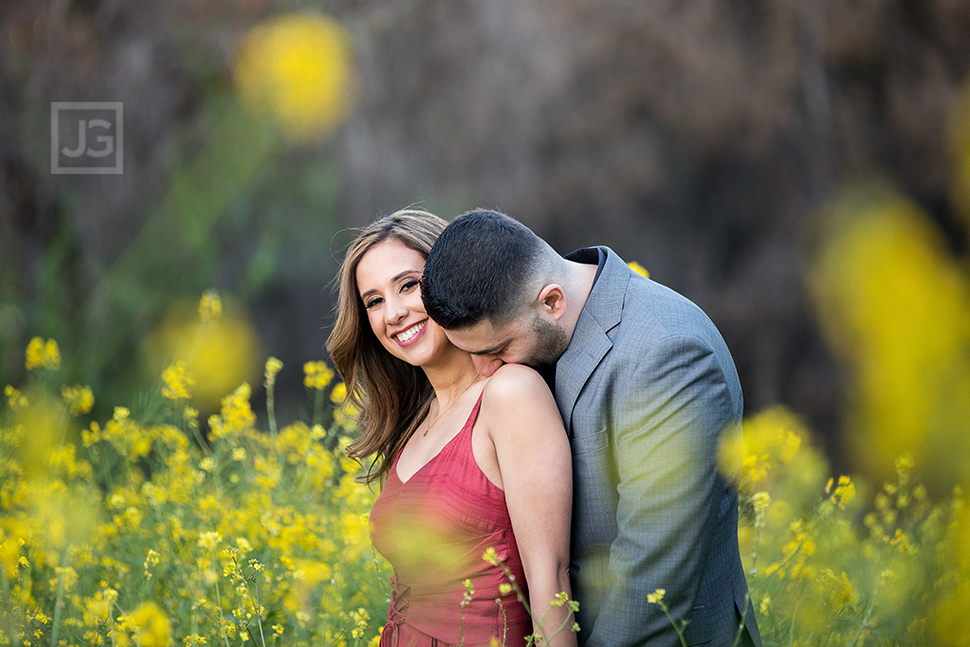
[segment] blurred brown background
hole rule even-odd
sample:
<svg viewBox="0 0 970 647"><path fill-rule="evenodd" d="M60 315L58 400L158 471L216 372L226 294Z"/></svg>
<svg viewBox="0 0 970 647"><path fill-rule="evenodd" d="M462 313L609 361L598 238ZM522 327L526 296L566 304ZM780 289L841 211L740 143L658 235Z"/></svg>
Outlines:
<svg viewBox="0 0 970 647"><path fill-rule="evenodd" d="M339 0L333 2L56 0L48 2L1 0L0 22L0 383L16 383L23 375L23 348L32 335L58 338L71 377L92 385L101 405L149 402L157 373L142 348L172 304L212 287L237 300L255 323L263 356L276 355L289 369L279 375L279 407L305 407L298 365L320 357L331 317L330 281L351 228L413 203L449 218L478 205L501 210L526 223L563 253L588 244L605 244L702 306L725 335L738 365L749 411L785 403L821 432L838 464L837 431L848 383L818 331L806 285L825 207L845 184L875 178L919 204L963 267L968 259L968 221L955 198L951 124L970 75L970 4L965 0L716 0L483 2ZM280 12L322 12L343 24L349 34L356 86L347 118L323 136L295 144L265 131L236 106L232 74L240 42L250 29ZM51 175L49 113L52 101L123 101L125 171L120 175Z"/></svg>

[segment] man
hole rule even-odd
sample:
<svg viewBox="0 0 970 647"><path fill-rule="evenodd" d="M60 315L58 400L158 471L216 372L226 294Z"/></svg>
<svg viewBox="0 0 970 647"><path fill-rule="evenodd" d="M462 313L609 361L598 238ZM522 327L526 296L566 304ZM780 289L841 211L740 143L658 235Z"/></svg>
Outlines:
<svg viewBox="0 0 970 647"><path fill-rule="evenodd" d="M734 363L718 331L698 307L680 295L635 273L607 247L583 249L563 258L525 226L497 211L475 210L456 218L439 237L427 258L422 289L427 311L457 347L471 353L479 371L487 377L505 362L530 364L549 378L572 445L574 481L572 548L573 592L579 602L580 646L597 647L681 645L677 630L686 621L683 633L687 645L760 645L760 636L748 596L737 540L738 501L732 475L718 473L718 444L741 431L742 395ZM664 588L663 600L674 622L647 596Z"/></svg>

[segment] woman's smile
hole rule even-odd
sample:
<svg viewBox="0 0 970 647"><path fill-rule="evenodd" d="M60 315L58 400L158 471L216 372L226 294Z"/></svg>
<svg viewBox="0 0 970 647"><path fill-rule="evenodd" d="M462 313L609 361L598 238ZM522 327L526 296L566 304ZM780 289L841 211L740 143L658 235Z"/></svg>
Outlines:
<svg viewBox="0 0 970 647"><path fill-rule="evenodd" d="M418 341L422 337L427 325L427 318L415 324L410 326L404 330L391 336L403 347L407 347Z"/></svg>

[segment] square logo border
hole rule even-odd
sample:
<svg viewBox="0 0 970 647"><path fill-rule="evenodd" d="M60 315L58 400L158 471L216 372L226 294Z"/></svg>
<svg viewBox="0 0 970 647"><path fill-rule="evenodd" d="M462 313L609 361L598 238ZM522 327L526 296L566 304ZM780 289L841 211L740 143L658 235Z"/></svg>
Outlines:
<svg viewBox="0 0 970 647"><path fill-rule="evenodd" d="M95 174L102 175L123 173L123 155L124 151L123 140L123 102L51 102L51 174ZM115 128L117 157L114 165L110 167L60 167L59 162L59 136L59 122L58 118L60 111L67 109L89 109L114 110L117 119Z"/></svg>

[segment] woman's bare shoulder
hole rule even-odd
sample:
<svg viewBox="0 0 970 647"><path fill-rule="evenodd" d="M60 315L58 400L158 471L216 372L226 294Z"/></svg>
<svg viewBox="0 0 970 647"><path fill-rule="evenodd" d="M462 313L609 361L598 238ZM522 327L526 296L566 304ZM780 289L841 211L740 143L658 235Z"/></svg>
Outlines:
<svg viewBox="0 0 970 647"><path fill-rule="evenodd" d="M506 364L501 367L490 377L483 394L482 411L491 423L510 422L520 423L537 415L558 417L558 413L552 393L540 374L533 369L524 365Z"/></svg>
<svg viewBox="0 0 970 647"><path fill-rule="evenodd" d="M485 397L492 397L501 400L518 400L524 398L533 397L540 394L551 394L547 385L539 373L528 366L516 364L504 364L491 377L485 387Z"/></svg>

